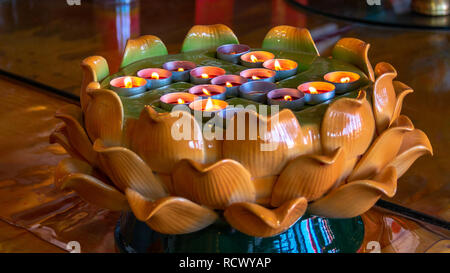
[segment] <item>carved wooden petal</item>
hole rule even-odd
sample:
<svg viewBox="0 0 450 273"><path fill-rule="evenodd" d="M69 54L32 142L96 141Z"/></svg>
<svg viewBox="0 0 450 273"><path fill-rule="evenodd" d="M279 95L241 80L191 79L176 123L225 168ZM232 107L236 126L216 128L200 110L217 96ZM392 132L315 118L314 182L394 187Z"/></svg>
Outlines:
<svg viewBox="0 0 450 273"><path fill-rule="evenodd" d="M159 199L153 202L147 199L137 192L129 188L126 191L126 196L130 204L130 206L137 219L144 221L155 231L166 234L182 234L194 232L202 229L213 223L218 217L214 211L196 204L184 198L178 197L167 197Z"/></svg>
<svg viewBox="0 0 450 273"><path fill-rule="evenodd" d="M418 129L413 130L404 134L401 146L397 155L393 161L388 164L388 166L392 166L396 168L399 179L409 168L414 162L418 158L423 155L428 154L433 155L433 150L429 140L425 133Z"/></svg>
<svg viewBox="0 0 450 273"><path fill-rule="evenodd" d="M84 159L88 161L92 165L96 165L96 154L92 148L92 144L89 139L89 138L81 125L82 123L82 112L79 106L69 104L63 107L56 112L55 117L60 119L64 121L66 125L67 133L68 138L72 148L82 155Z"/></svg>
<svg viewBox="0 0 450 273"><path fill-rule="evenodd" d="M83 156L79 154L79 152L72 147L70 143L67 130L67 126L64 124L56 129L50 134L49 139L49 143L52 144L56 143L60 144L71 157L78 159L85 160Z"/></svg>
<svg viewBox="0 0 450 273"><path fill-rule="evenodd" d="M255 189L250 174L240 163L233 160L225 159L213 164L200 164L191 160L182 160L175 166L173 176L173 184L176 195L182 196L192 200L198 203L214 209L222 209L236 202L255 202Z"/></svg>
<svg viewBox="0 0 450 273"><path fill-rule="evenodd" d="M271 210L257 204L245 202L241 203L234 203L225 210L224 215L227 221L236 229L250 236L263 237L268 237L276 235L283 232L293 225L299 219L303 216L307 206L307 199L300 197L285 202L278 208Z"/></svg>
<svg viewBox="0 0 450 273"><path fill-rule="evenodd" d="M395 158L400 148L404 134L413 130L414 126L408 117L402 115L397 120L392 127L386 130L379 136L375 140L369 149L357 164L348 179L350 181L365 179L369 179L379 172L390 162Z"/></svg>
<svg viewBox="0 0 450 273"><path fill-rule="evenodd" d="M88 89L87 94L91 99L85 111L85 122L86 130L91 140L101 139L110 146L117 146L121 144L122 140L122 134L124 115L122 103L118 95L114 91L103 89Z"/></svg>
<svg viewBox="0 0 450 273"><path fill-rule="evenodd" d="M273 189L272 198L271 202L273 206L279 206L288 200L299 197L305 197L309 202L320 197L334 185L341 174L345 163L345 155L343 149L339 148L330 155L302 155L291 161L288 164L281 174Z"/></svg>
<svg viewBox="0 0 450 273"><path fill-rule="evenodd" d="M62 160L61 160L56 167L54 174L54 178L55 186L60 189L62 185L62 181L66 178L67 175L74 173L92 174L93 169L92 166L85 162L74 158L66 158Z"/></svg>
<svg viewBox="0 0 450 273"><path fill-rule="evenodd" d="M100 164L103 170L120 190L124 191L127 187L137 191L148 199L155 200L166 196L167 194L164 187L158 179L156 179L148 165L131 150L121 147L105 147L103 142L99 139L94 144L94 148L99 154Z"/></svg>
<svg viewBox="0 0 450 273"><path fill-rule="evenodd" d="M410 87L398 81L394 81L393 84L397 99L396 100L394 111L391 120L389 124L390 125L395 121L397 120L401 113L403 101L406 95L413 93L413 89Z"/></svg>
<svg viewBox="0 0 450 273"><path fill-rule="evenodd" d="M83 112L85 111L90 100L89 96L87 94L87 86L92 82L96 82L97 84L109 75L109 68L106 59L100 56L91 56L86 58L82 61L81 66L83 73L82 85L80 93L80 100Z"/></svg>
<svg viewBox="0 0 450 273"><path fill-rule="evenodd" d="M312 214L329 218L349 218L357 216L365 212L372 207L381 196L383 194L389 197L394 196L397 188L397 177L395 167L389 167L379 174L372 180L362 180L354 181L339 187L328 194L324 197L310 204L307 210Z"/></svg>
<svg viewBox="0 0 450 273"><path fill-rule="evenodd" d="M372 98L373 96L373 110L377 126L377 130L379 134L385 130L389 126L392 119L397 99L393 84L393 80L397 75L397 73L393 66L388 63L382 62L375 65L375 74L378 76L374 84Z"/></svg>

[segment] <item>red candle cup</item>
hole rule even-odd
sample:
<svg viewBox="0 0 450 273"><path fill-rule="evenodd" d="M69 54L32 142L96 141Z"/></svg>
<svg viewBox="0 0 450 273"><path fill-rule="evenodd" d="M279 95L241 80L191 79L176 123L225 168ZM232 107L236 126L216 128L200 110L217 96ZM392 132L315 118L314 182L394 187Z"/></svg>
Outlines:
<svg viewBox="0 0 450 273"><path fill-rule="evenodd" d="M172 74L169 70L157 68L147 68L145 69L139 70L137 73L138 77L145 78L147 81L147 89L151 90L157 88L168 85L171 83L172 78Z"/></svg>
<svg viewBox="0 0 450 273"><path fill-rule="evenodd" d="M288 77L295 75L297 72L298 65L297 62L291 60L285 59L272 59L264 62L263 65L264 68L269 69L275 71L276 75L275 76L275 81L279 81Z"/></svg>
<svg viewBox="0 0 450 273"><path fill-rule="evenodd" d="M270 91L267 95L268 103L270 105L278 105L282 108L287 108L292 110L297 111L302 109L304 105L304 98L305 94L297 89L289 88L281 88Z"/></svg>
<svg viewBox="0 0 450 273"><path fill-rule="evenodd" d="M227 107L228 103L222 100L220 100L208 98L208 99L201 100L197 100L189 104L189 108L194 112L194 116L195 116L199 115L197 113L201 114L202 120L205 121L212 117L212 115L217 113L221 111Z"/></svg>
<svg viewBox="0 0 450 273"><path fill-rule="evenodd" d="M145 79L143 78L132 76L122 76L124 77L119 77L112 80L110 82L111 89L121 96L130 96L138 94L145 92L147 88L146 85L147 83Z"/></svg>
<svg viewBox="0 0 450 273"><path fill-rule="evenodd" d="M353 72L343 71L333 71L335 72L330 72L324 75L324 80L331 83L335 86L337 95L338 94L340 94L354 90L359 87L360 81L359 83L360 75L358 74Z"/></svg>
<svg viewBox="0 0 450 273"><path fill-rule="evenodd" d="M316 81L314 82L310 82L304 83L298 86L297 89L305 94L305 101L307 104L314 105L332 99L335 95L335 87L332 83Z"/></svg>
<svg viewBox="0 0 450 273"><path fill-rule="evenodd" d="M160 102L161 108L170 111L174 107L177 105L183 105L187 106L194 101L199 98L199 97L193 94L185 92L177 92L173 93L169 93L164 95L160 97Z"/></svg>
<svg viewBox="0 0 450 273"><path fill-rule="evenodd" d="M275 54L265 51L253 51L244 54L240 57L242 65L247 67L256 68L262 68L265 61L275 58Z"/></svg>
<svg viewBox="0 0 450 273"><path fill-rule="evenodd" d="M247 82L247 79L243 77L236 75L224 75L216 77L210 81L214 85L224 86L226 89L226 97L228 98L233 97L237 97L238 95L239 86Z"/></svg>
<svg viewBox="0 0 450 273"><path fill-rule="evenodd" d="M203 85L198 85L194 86L189 89L189 93L193 94L200 97L202 99L207 99L205 98L210 97L213 99L224 100L226 97L226 88L223 86L209 84L205 84Z"/></svg>
<svg viewBox="0 0 450 273"><path fill-rule="evenodd" d="M250 81L261 81L274 82L275 78L276 72L268 69L260 68L254 68L250 69L247 69L240 72L240 76L246 78Z"/></svg>
<svg viewBox="0 0 450 273"><path fill-rule="evenodd" d="M201 66L203 67L198 67L190 71L190 81L194 84L207 84L211 82L212 78L214 78L221 75L223 75L227 72L223 69L218 67L212 66Z"/></svg>
<svg viewBox="0 0 450 273"><path fill-rule="evenodd" d="M163 68L172 72L172 81L174 82L178 82L182 81L187 82L189 81L189 74L192 69L196 68L196 64L192 62L188 61L171 61L163 64Z"/></svg>

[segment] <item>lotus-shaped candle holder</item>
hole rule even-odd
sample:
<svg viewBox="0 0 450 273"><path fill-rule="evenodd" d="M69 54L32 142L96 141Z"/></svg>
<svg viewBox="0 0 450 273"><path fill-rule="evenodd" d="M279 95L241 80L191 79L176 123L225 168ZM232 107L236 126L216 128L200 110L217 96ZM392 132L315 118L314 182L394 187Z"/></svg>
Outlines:
<svg viewBox="0 0 450 273"><path fill-rule="evenodd" d="M58 188L73 190L90 203L112 210L130 211L153 230L165 234L187 234L203 229L223 218L234 228L250 236L268 237L283 233L306 213L328 218L351 218L366 212L383 196L393 197L396 192L397 181L420 155L432 154L432 148L425 133L415 128L409 118L401 114L402 101L405 95L413 91L404 84L394 80L397 71L388 63L378 63L373 71L367 58L368 45L359 40L346 38L339 41L333 51L333 57L355 64L366 72L368 79L374 78L373 85L359 92L356 98L342 97L331 102L317 123L302 124L291 110L286 109L266 117L252 111L246 111L245 127L251 119L268 127L266 132L258 131L256 139L209 139L202 132L202 125L192 115L185 112L159 113L149 105L143 108L138 118L125 117L123 101L115 92L101 87L100 82L109 73L106 60L96 55L83 60L84 78L81 94L81 107L70 105L63 107L55 115L65 123L51 135L51 141L61 144L71 156L61 161L56 168L55 183ZM190 139L173 139L172 128L182 115L193 133ZM310 43L313 55L317 53L308 31L302 30L297 33L287 26L280 26L295 34L291 38L303 45ZM220 42L220 37L208 38L206 45L216 47L229 41ZM260 146L276 144L274 150L262 151ZM222 28L216 35L235 37ZM136 46L139 41L133 41L133 46L147 52L145 48ZM272 46L284 47L282 43L277 44L266 42ZM272 40L274 30L267 35ZM189 51L187 43L182 49ZM149 45L142 39L142 45ZM186 37L193 38L190 32Z"/></svg>

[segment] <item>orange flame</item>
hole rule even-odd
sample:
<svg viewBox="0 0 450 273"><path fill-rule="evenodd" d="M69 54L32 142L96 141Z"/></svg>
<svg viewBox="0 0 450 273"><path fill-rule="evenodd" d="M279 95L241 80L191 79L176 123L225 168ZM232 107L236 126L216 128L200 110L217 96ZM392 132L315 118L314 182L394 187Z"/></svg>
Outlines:
<svg viewBox="0 0 450 273"><path fill-rule="evenodd" d="M252 78L252 80L258 80L261 79L257 76L253 75Z"/></svg>
<svg viewBox="0 0 450 273"><path fill-rule="evenodd" d="M213 109L214 107L211 97L208 98L208 99L204 110L208 111Z"/></svg>
<svg viewBox="0 0 450 273"><path fill-rule="evenodd" d="M257 56L256 58L254 55L252 55L250 56L251 62L255 63L258 62Z"/></svg>
<svg viewBox="0 0 450 273"><path fill-rule="evenodd" d="M228 87L233 87L233 85L229 82L227 80L226 85Z"/></svg>
<svg viewBox="0 0 450 273"><path fill-rule="evenodd" d="M317 89L313 87L309 87L308 89L311 95L312 94L318 94Z"/></svg>
<svg viewBox="0 0 450 273"><path fill-rule="evenodd" d="M183 99L179 98L178 97L177 103L180 104L184 104L185 102Z"/></svg>
<svg viewBox="0 0 450 273"><path fill-rule="evenodd" d="M203 88L202 87L202 91L205 95L210 96L211 95L209 91L207 89Z"/></svg>
<svg viewBox="0 0 450 273"><path fill-rule="evenodd" d="M209 78L209 75L205 73L203 73L202 72L201 77L206 79Z"/></svg>
<svg viewBox="0 0 450 273"><path fill-rule="evenodd" d="M275 60L274 65L274 69L277 71L282 70L282 68L278 60Z"/></svg>
<svg viewBox="0 0 450 273"><path fill-rule="evenodd" d="M125 88L131 88L133 87L132 78L130 77L125 77L124 79L124 83L123 81Z"/></svg>
<svg viewBox="0 0 450 273"><path fill-rule="evenodd" d="M158 80L159 78L159 74L157 72L153 72L151 75L151 78L154 79Z"/></svg>
<svg viewBox="0 0 450 273"><path fill-rule="evenodd" d="M284 98L285 101L292 101L292 97L288 95L285 95Z"/></svg>
<svg viewBox="0 0 450 273"><path fill-rule="evenodd" d="M178 71L179 72L183 72L184 70L184 68L178 68L177 72Z"/></svg>
<svg viewBox="0 0 450 273"><path fill-rule="evenodd" d="M350 82L351 78L350 80L350 77L342 77L340 80L341 83L346 83Z"/></svg>

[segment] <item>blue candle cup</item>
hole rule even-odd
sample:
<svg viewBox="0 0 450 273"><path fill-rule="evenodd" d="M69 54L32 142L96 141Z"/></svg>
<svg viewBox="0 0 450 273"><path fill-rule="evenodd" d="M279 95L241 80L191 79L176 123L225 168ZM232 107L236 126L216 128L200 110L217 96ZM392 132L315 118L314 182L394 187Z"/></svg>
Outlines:
<svg viewBox="0 0 450 273"><path fill-rule="evenodd" d="M243 98L247 99L260 103L266 103L267 101L267 93L277 87L275 83L262 81L252 81L244 84L240 86L239 91L239 96Z"/></svg>
<svg viewBox="0 0 450 273"><path fill-rule="evenodd" d="M196 84L209 84L213 78L223 75L227 72L223 69L218 67L212 66L202 66L191 70L190 73L190 79L191 83Z"/></svg>
<svg viewBox="0 0 450 273"><path fill-rule="evenodd" d="M145 78L147 81L147 88L148 90L155 89L160 87L165 86L170 84L172 80L172 73L169 71L165 69L155 68L147 68L145 69L139 70L137 73L138 77Z"/></svg>
<svg viewBox="0 0 450 273"><path fill-rule="evenodd" d="M305 102L308 104L313 105L321 103L327 101L331 99L335 96L335 87L333 84L326 82L316 81L314 82L308 82L298 85L297 89L305 94Z"/></svg>
<svg viewBox="0 0 450 273"><path fill-rule="evenodd" d="M217 53L217 57L220 59L236 64L238 64L240 60L240 56L246 53L250 50L250 47L246 45L242 44L227 44L225 45L219 46L216 51Z"/></svg>
<svg viewBox="0 0 450 273"><path fill-rule="evenodd" d="M265 61L275 58L275 56L273 53L265 51L253 51L243 54L240 58L241 64L246 67L255 68L262 68Z"/></svg>
<svg viewBox="0 0 450 273"><path fill-rule="evenodd" d="M356 89L359 87L360 83L359 78L360 80L360 75L356 73L352 72L344 71L333 71L335 72L330 72L324 75L324 80L334 85L336 89L335 90L336 94L340 94L348 92Z"/></svg>
<svg viewBox="0 0 450 273"><path fill-rule="evenodd" d="M227 98L236 97L238 96L239 88L241 85L247 82L247 79L243 77L236 75L224 75L213 78L211 81L211 84L216 85L224 86L226 89L226 96Z"/></svg>
<svg viewBox="0 0 450 273"><path fill-rule="evenodd" d="M218 85L209 84L205 84L203 85L198 85L194 86L189 89L189 93L199 96L200 99L206 99L210 97L213 99L221 100L225 100L226 98L226 88L222 86Z"/></svg>
<svg viewBox="0 0 450 273"><path fill-rule="evenodd" d="M275 81L279 81L294 75L297 73L298 64L294 61L286 59L272 59L264 62L263 65L264 68L269 69L275 71L276 75L275 76Z"/></svg>
<svg viewBox="0 0 450 273"><path fill-rule="evenodd" d="M116 92L119 96L130 96L139 94L145 92L147 89L146 85L147 83L145 79L143 78L132 76L122 76L124 77L119 77L112 80L110 82L111 89ZM131 87L126 87L127 83L131 85Z"/></svg>
<svg viewBox="0 0 450 273"><path fill-rule="evenodd" d="M172 72L172 82L189 82L190 76L189 74L192 69L196 68L196 64L192 62L188 61L171 61L163 64L163 68Z"/></svg>
<svg viewBox="0 0 450 273"><path fill-rule="evenodd" d="M304 100L305 94L297 89L289 88L281 88L279 89L275 89L271 91L267 94L268 104L271 105L278 105L282 108L286 108L295 111L299 111L304 107L305 99Z"/></svg>
<svg viewBox="0 0 450 273"><path fill-rule="evenodd" d="M249 81L258 81L275 82L275 75L276 75L275 71L263 68L250 68L252 69L247 69L240 72L240 76L241 76L245 78Z"/></svg>

